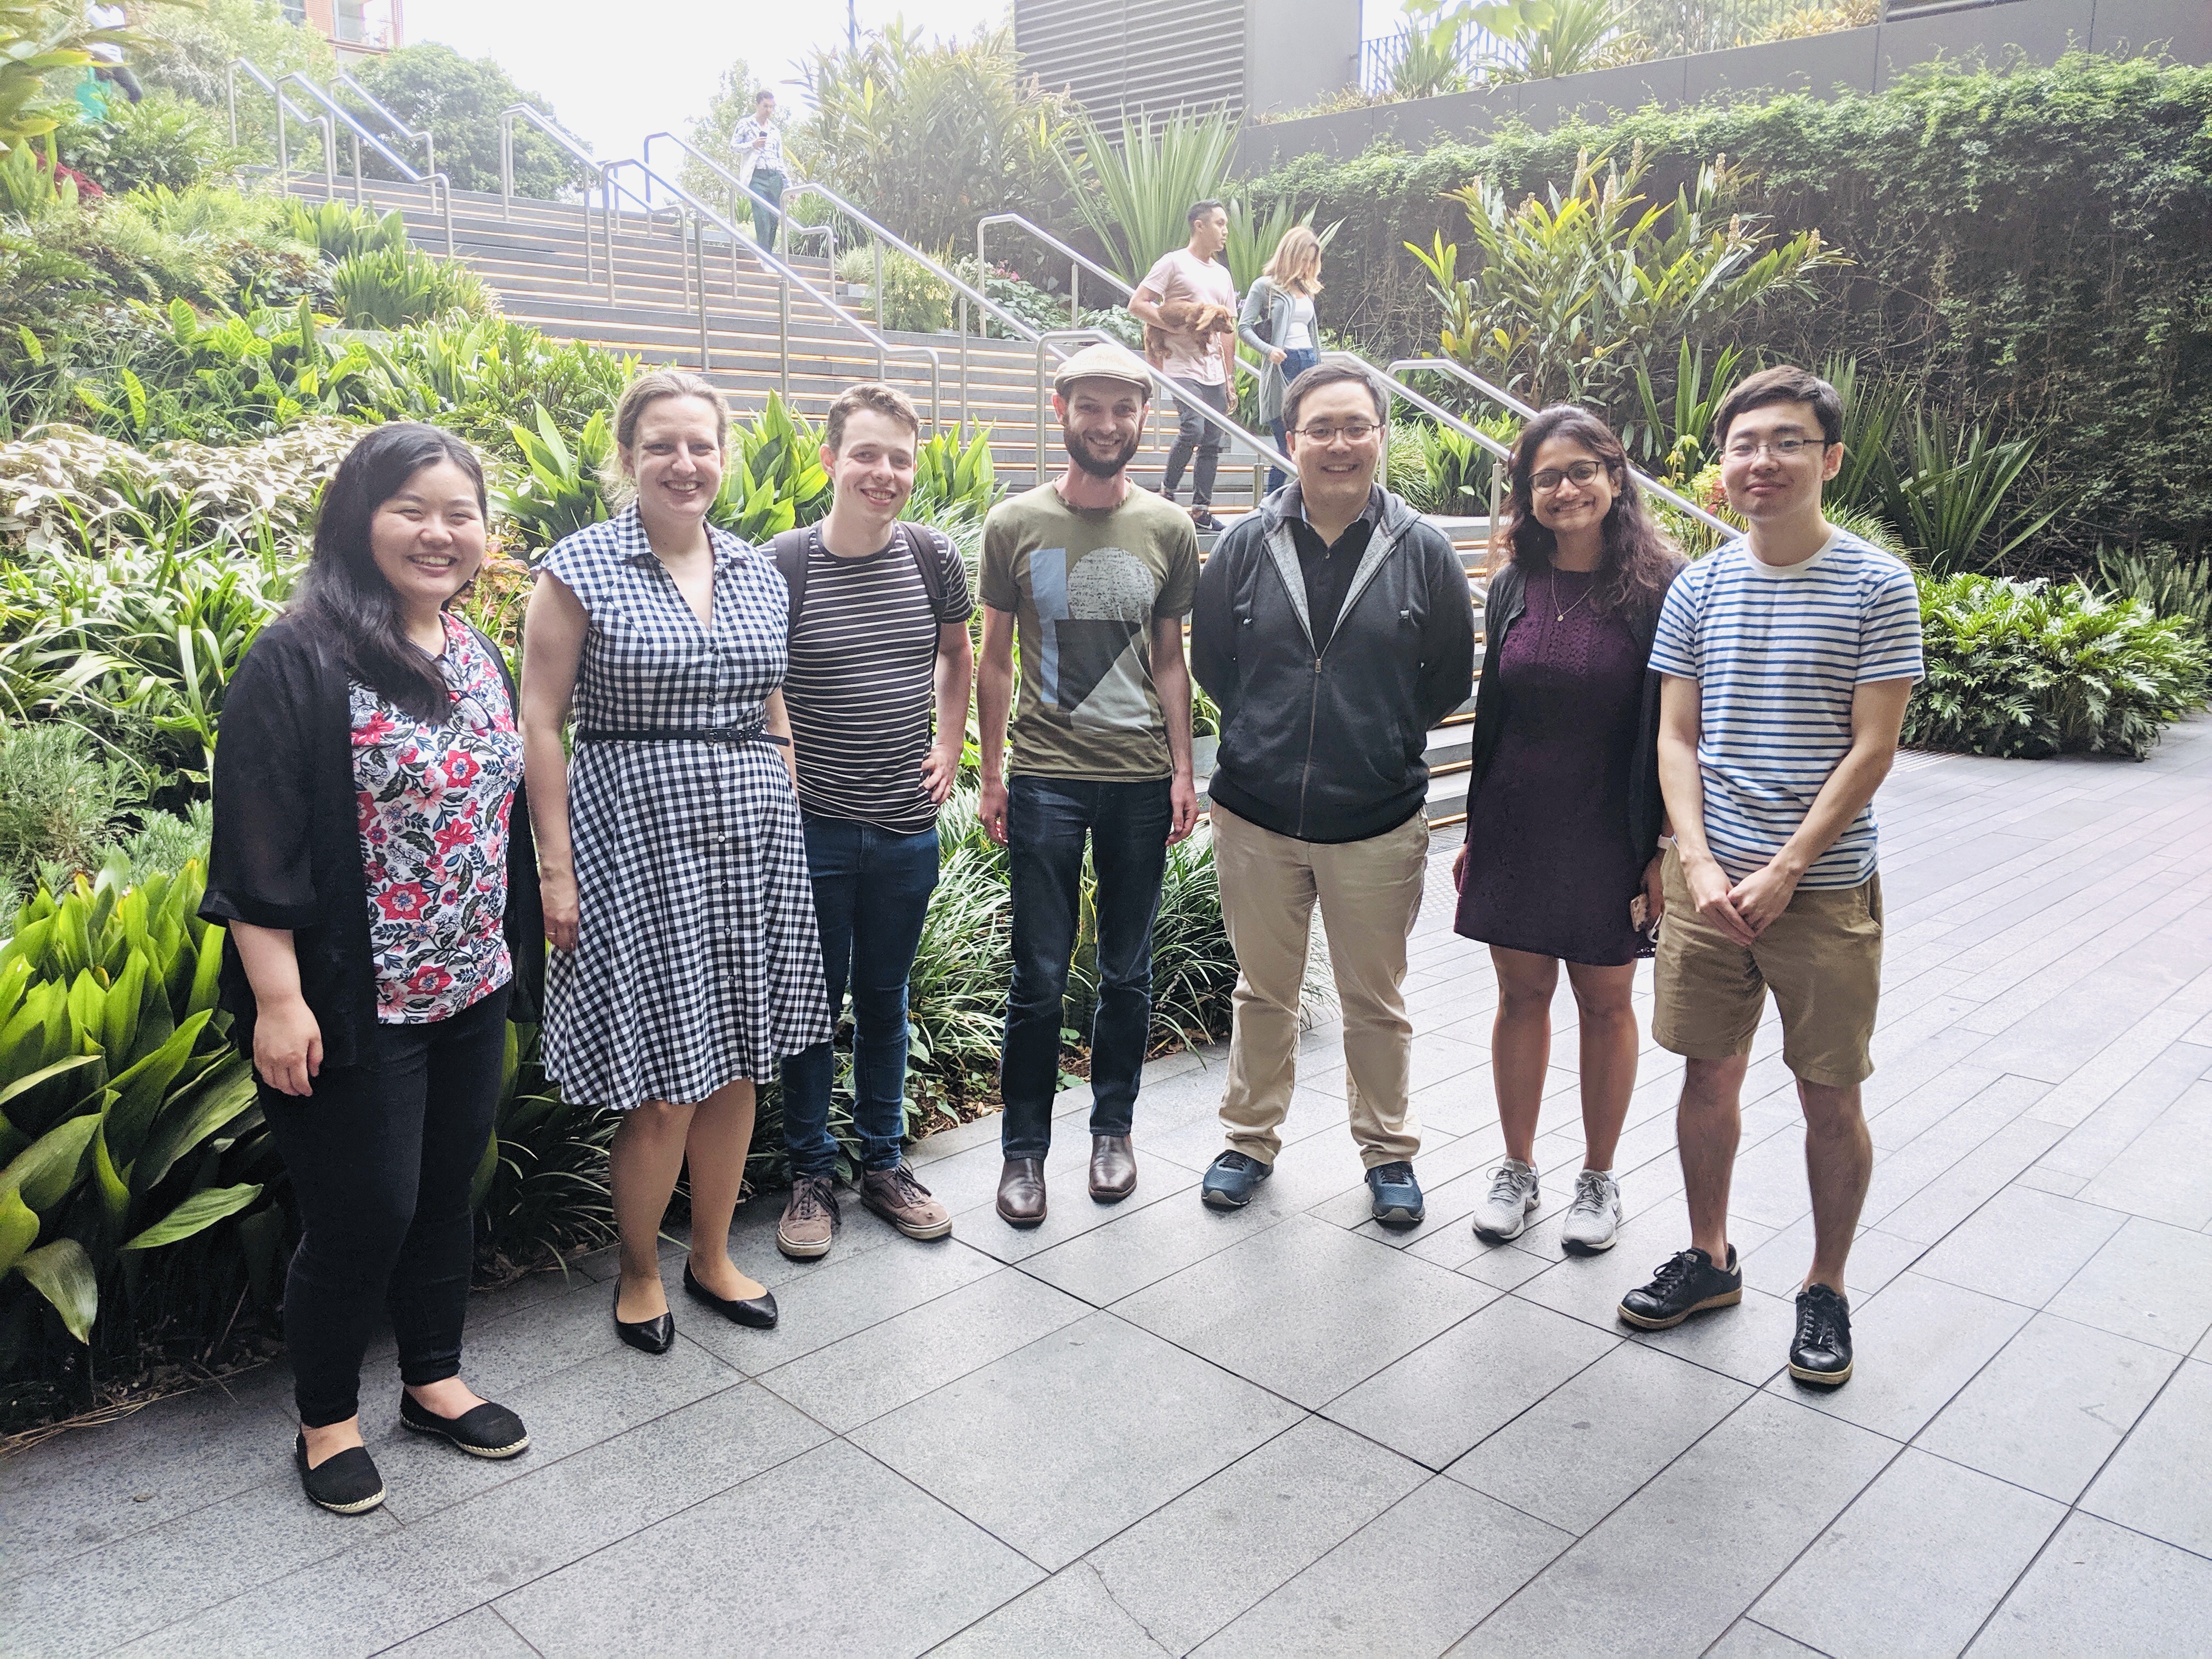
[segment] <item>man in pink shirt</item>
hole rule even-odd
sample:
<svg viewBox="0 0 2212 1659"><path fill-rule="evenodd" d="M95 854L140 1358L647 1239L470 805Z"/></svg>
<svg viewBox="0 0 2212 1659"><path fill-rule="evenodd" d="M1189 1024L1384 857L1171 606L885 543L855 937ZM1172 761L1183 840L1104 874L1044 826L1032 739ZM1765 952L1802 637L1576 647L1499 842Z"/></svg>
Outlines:
<svg viewBox="0 0 2212 1659"><path fill-rule="evenodd" d="M1194 451L1193 520L1199 531L1218 531L1222 527L1210 509L1221 443L1220 433L1195 410L1197 402L1224 416L1235 409L1234 370L1236 337L1233 326L1209 337L1190 326L1189 317L1199 306L1222 306L1234 318L1238 300L1228 270L1221 258L1228 240L1228 217L1221 201L1198 201L1188 211L1191 238L1186 248L1170 251L1158 260L1134 291L1127 307L1136 319L1165 335L1169 345L1164 371L1188 396L1178 398L1179 431L1166 462L1162 493L1171 501ZM1176 319L1170 323L1164 308L1175 307Z"/></svg>

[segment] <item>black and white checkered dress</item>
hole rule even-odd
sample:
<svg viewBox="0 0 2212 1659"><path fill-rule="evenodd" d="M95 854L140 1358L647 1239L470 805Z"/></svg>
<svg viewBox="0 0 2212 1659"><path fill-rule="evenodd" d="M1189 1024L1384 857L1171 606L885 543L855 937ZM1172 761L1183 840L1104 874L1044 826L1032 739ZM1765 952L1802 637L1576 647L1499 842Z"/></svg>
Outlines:
<svg viewBox="0 0 2212 1659"><path fill-rule="evenodd" d="M581 913L577 950L551 952L542 1042L546 1071L570 1098L627 1111L647 1099L696 1103L732 1079L775 1078L779 1060L831 1036L799 811L781 750L763 740L729 743L691 739L576 744L569 769L569 814ZM711 629L703 629L651 547L634 506L556 544L539 566L574 592L590 619L573 699L576 727L622 730L756 724L786 673L787 590L770 557L724 532L710 530L714 552Z"/></svg>

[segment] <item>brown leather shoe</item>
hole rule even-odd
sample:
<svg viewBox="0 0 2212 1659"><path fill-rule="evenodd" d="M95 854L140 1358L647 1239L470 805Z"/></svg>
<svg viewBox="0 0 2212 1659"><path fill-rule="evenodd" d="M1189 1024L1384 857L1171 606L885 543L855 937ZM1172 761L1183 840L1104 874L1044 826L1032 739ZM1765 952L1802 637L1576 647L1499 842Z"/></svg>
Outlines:
<svg viewBox="0 0 2212 1659"><path fill-rule="evenodd" d="M1047 1201L1043 1161L1036 1158L1006 1158L997 1194L996 1207L1000 1218L1016 1228L1035 1227L1047 1217Z"/></svg>
<svg viewBox="0 0 2212 1659"><path fill-rule="evenodd" d="M1127 1198L1134 1189L1138 1177L1129 1135L1093 1134L1093 1149L1089 1168L1089 1191L1095 1202L1113 1203Z"/></svg>

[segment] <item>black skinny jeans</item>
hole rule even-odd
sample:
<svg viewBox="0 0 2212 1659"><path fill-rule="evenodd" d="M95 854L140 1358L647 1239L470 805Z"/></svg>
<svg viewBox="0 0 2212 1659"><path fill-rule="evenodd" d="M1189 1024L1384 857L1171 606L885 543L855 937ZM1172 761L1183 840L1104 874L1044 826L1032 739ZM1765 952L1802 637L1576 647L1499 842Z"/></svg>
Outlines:
<svg viewBox="0 0 2212 1659"><path fill-rule="evenodd" d="M494 1121L501 1073L510 987L503 987L450 1019L423 1024L377 1024L365 1036L360 1065L323 1071L305 1098L260 1086L259 1100L292 1178L304 1225L283 1296L284 1328L301 1424L314 1428L343 1422L357 1414L361 1363L381 1305L389 1310L403 1382L419 1386L457 1375L475 1243L470 1188Z"/></svg>

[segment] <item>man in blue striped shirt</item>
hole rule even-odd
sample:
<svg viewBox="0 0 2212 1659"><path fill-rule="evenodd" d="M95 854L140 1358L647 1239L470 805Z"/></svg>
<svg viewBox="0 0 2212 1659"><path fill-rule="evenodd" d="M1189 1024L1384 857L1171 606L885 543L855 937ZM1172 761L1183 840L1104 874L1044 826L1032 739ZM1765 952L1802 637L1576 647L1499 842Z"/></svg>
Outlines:
<svg viewBox="0 0 2212 1659"><path fill-rule="evenodd" d="M1664 916L1656 964L1655 1038L1686 1061L1677 1122L1692 1243L1620 1303L1621 1317L1641 1328L1668 1328L1696 1313L1741 1302L1741 1273L1727 1236L1728 1197L1740 1133L1739 1095L1767 989L1773 990L1804 1115L1815 1237L1813 1264L1800 1291L1789 1370L1801 1382L1834 1388L1850 1377L1852 1356L1844 1271L1874 1161L1860 1102L1880 993L1882 917L1871 799L1893 763L1911 686L1923 673L1917 586L1903 563L1825 521L1821 488L1842 465L1840 400L1831 386L1802 369L1778 367L1747 378L1723 402L1716 421L1724 488L1749 533L1687 568L1672 586L1662 610L1650 666L1663 676L1658 769L1674 836L1664 862Z"/></svg>

